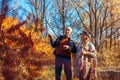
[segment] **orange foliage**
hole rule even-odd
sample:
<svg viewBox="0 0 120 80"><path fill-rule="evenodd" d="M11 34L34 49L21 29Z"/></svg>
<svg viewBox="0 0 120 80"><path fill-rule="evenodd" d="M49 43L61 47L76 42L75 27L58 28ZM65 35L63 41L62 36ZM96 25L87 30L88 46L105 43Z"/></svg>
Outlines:
<svg viewBox="0 0 120 80"><path fill-rule="evenodd" d="M7 17L3 20L2 25L2 29L4 34L1 33L0 36L1 39L5 39L3 40L5 41L0 40L0 47L2 47L4 46L4 42L7 47L6 49L2 50L0 49L4 54L0 55L4 60L3 67L4 67L3 72L3 74L6 79L7 80L12 79L10 80L16 79L16 80L20 79L22 80L27 79L29 80L34 79L39 76L40 76L42 71L42 67L48 65L52 65L54 62L53 50L49 44L47 43L49 42L48 38L42 39L44 38L39 37L39 35L43 35L38 32L33 32L29 30L26 26L24 26L22 25L26 22L19 23L19 20L15 18L9 17ZM31 35L28 34L31 33ZM3 34L3 38L2 36ZM16 74L17 72L17 76ZM3 55L5 56L2 56Z"/></svg>
<svg viewBox="0 0 120 80"><path fill-rule="evenodd" d="M8 29L12 26L14 26L19 23L19 20L17 18L7 17L4 19L3 18L2 27L4 29Z"/></svg>

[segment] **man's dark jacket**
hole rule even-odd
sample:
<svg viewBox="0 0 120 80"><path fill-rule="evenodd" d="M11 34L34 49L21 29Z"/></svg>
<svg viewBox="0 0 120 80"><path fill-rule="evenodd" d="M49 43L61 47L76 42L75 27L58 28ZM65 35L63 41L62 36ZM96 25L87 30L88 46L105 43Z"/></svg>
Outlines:
<svg viewBox="0 0 120 80"><path fill-rule="evenodd" d="M53 48L55 48L54 53L54 54L56 57L60 57L64 58L71 59L71 56L66 56L61 53L62 54L58 54L57 55L56 50L60 44L60 41L67 36L64 35L59 37L55 40L56 41L50 40L50 41ZM76 52L76 47L73 41L73 39L72 41L69 37L70 41L69 39L70 52L71 54L71 52L75 54Z"/></svg>

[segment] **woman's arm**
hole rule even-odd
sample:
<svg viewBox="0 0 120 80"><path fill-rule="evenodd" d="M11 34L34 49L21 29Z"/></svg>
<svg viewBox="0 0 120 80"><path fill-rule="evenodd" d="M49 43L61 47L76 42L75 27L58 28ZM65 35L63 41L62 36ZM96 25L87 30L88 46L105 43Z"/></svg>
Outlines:
<svg viewBox="0 0 120 80"><path fill-rule="evenodd" d="M93 58L97 57L96 56L96 50L93 44L91 43L88 45L89 49L88 51L84 50L82 51L84 55L89 56Z"/></svg>

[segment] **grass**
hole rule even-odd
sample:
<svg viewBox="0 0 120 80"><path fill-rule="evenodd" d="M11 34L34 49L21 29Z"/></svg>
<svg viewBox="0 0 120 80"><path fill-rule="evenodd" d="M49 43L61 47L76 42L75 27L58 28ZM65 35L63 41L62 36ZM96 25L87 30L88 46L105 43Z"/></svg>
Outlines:
<svg viewBox="0 0 120 80"><path fill-rule="evenodd" d="M41 74L41 78L39 79L44 80L55 80L55 66L53 65L47 65L49 66L45 65L47 66L43 66ZM66 77L63 69L62 67L61 80L66 80ZM73 78L73 80L79 80L74 78ZM73 68L72 70L72 76L73 74Z"/></svg>

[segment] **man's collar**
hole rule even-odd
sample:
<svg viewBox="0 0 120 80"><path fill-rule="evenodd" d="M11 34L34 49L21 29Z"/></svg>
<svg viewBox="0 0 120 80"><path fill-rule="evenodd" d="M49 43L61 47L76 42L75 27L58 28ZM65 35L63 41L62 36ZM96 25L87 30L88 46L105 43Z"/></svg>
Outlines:
<svg viewBox="0 0 120 80"><path fill-rule="evenodd" d="M65 35L63 35L64 38L68 38L67 36ZM69 40L70 38L69 36Z"/></svg>

